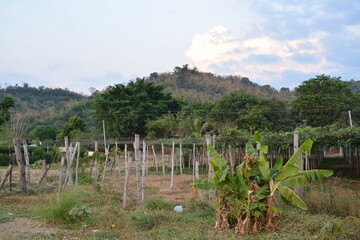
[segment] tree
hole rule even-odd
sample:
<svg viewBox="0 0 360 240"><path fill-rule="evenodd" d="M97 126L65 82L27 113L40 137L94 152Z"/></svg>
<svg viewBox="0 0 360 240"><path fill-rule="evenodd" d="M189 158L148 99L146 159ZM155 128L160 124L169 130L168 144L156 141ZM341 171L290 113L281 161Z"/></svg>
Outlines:
<svg viewBox="0 0 360 240"><path fill-rule="evenodd" d="M56 136L58 132L58 130L56 127L49 125L40 125L42 126L38 126L35 128L29 133L28 138L33 140L36 139L41 140L39 141L52 140L56 140Z"/></svg>
<svg viewBox="0 0 360 240"><path fill-rule="evenodd" d="M4 124L6 122L10 120L10 109L14 107L15 103L15 101L12 97L6 96L0 102L0 126Z"/></svg>
<svg viewBox="0 0 360 240"><path fill-rule="evenodd" d="M180 100L174 99L170 93L164 93L164 87L151 82L147 82L143 79L138 79L135 81L130 81L127 85L119 84L109 87L103 92L96 95L93 104L99 124L105 119L108 134L113 137L129 137L136 133L144 135L146 128L146 123L151 120L154 120L165 114L178 112L181 108L181 104Z"/></svg>
<svg viewBox="0 0 360 240"><path fill-rule="evenodd" d="M86 124L84 120L78 116L77 115L73 115L73 116L69 118L68 122L64 125L61 131L58 136L58 139L62 139L63 137L67 136L70 138L71 138L75 136L79 134L77 133L84 131L86 126Z"/></svg>
<svg viewBox="0 0 360 240"><path fill-rule="evenodd" d="M322 74L324 75L319 75L304 82L294 90L297 97L292 103L292 107L295 115L297 118L298 122L303 121L308 125L315 127L317 127L334 124L340 120L342 113L347 112L351 107L351 100L353 95L348 82L341 81L341 77L333 77Z"/></svg>

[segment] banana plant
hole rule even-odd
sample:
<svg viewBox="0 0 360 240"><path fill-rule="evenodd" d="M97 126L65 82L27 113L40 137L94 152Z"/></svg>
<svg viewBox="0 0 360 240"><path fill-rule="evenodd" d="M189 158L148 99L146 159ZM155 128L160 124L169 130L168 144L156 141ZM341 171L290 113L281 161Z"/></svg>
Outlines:
<svg viewBox="0 0 360 240"><path fill-rule="evenodd" d="M306 211L307 207L303 200L292 190L297 187L304 187L306 184L332 175L334 171L328 170L316 170L300 171L300 167L303 163L302 156L311 150L313 142L311 139L307 139L290 158L284 166L282 157L279 157L272 168L269 167L269 161L266 160L267 146L261 144L259 133L255 133L253 138L257 145L257 151L254 152L257 154L257 162L259 170L261 174L260 178L264 181L263 186L255 193L258 201L266 197L268 206L267 213L267 222L266 227L274 229L276 227L272 222L272 218L275 212L273 207L274 201L274 194L278 191L283 201L287 204L292 204ZM267 192L270 195L266 196Z"/></svg>
<svg viewBox="0 0 360 240"><path fill-rule="evenodd" d="M223 229L229 228L229 218L237 219L237 223L235 227L235 232L239 234L256 234L263 226L274 230L276 226L272 221L273 216L282 211L282 210L274 206L275 202L274 194L278 192L285 203L294 205L306 211L307 207L303 200L292 190L296 187L303 187L308 183L322 178L331 176L333 172L329 170L318 170L300 171L299 165L303 164L302 157L304 153L309 152L314 142L310 139L306 140L288 161L283 166L283 159L279 157L272 168L266 158L268 150L268 146L261 144L260 135L257 131L253 137L253 142L256 142L256 148L250 140L247 144L247 154L244 158L244 160L236 169L235 174L230 171L231 167L227 163L215 150L212 146L208 146L214 171L214 177L208 180L197 180L195 187L201 189L206 190L215 189L217 198L215 208L217 212L216 217L216 229ZM250 224L252 224L252 228L250 232Z"/></svg>

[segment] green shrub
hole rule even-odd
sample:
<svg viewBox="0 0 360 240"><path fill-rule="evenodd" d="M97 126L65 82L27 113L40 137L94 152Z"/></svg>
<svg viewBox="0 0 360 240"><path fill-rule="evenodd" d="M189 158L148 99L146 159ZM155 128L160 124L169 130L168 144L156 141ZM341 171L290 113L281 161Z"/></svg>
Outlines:
<svg viewBox="0 0 360 240"><path fill-rule="evenodd" d="M172 210L172 204L169 202L165 200L157 198L153 198L149 199L145 202L144 207L149 210L165 210L169 211Z"/></svg>

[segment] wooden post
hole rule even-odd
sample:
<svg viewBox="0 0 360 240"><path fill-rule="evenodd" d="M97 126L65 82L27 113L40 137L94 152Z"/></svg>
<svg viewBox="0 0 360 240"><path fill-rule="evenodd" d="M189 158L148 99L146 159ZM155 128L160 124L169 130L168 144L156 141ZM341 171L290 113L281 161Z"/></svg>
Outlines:
<svg viewBox="0 0 360 240"><path fill-rule="evenodd" d="M207 149L208 166L209 167L208 174L208 179L212 179L210 178L214 177L214 170L211 164L211 159L209 150ZM207 146L211 145L211 136L209 135L205 135L206 140L206 144ZM209 196L212 201L215 197L215 192L214 190L210 190L209 192Z"/></svg>
<svg viewBox="0 0 360 240"><path fill-rule="evenodd" d="M43 175L44 177L43 179L46 183L47 181L47 171L48 173L47 167L46 160L42 160L42 165ZM39 182L40 184L40 181Z"/></svg>
<svg viewBox="0 0 360 240"><path fill-rule="evenodd" d="M124 190L123 195L123 208L125 209L127 206L127 197L129 181L131 169L132 158L127 155L126 154L125 160L126 169L125 176ZM125 151L126 153L127 154L127 145L125 145Z"/></svg>
<svg viewBox="0 0 360 240"><path fill-rule="evenodd" d="M106 121L102 120L103 126L103 130L104 144L106 159L105 158L104 169L102 178L102 182L104 182L105 178L106 169L108 158L109 149L107 149L106 139L105 126L105 122Z"/></svg>
<svg viewBox="0 0 360 240"><path fill-rule="evenodd" d="M294 132L294 154L299 148L299 132L300 131L296 130ZM295 193L301 198L303 198L303 189L301 188L295 188ZM301 164L297 167L299 167L299 171L303 171L304 169L304 164L301 160Z"/></svg>
<svg viewBox="0 0 360 240"><path fill-rule="evenodd" d="M121 165L120 158L118 154L118 145L116 141L115 142L115 153L116 151L115 156L115 161L118 167L118 171L120 178L121 176Z"/></svg>
<svg viewBox="0 0 360 240"><path fill-rule="evenodd" d="M164 148L164 144L162 141L161 145L162 149L162 164L163 172L163 176L165 176L165 163Z"/></svg>
<svg viewBox="0 0 360 240"><path fill-rule="evenodd" d="M75 175L76 173L75 180L75 186L78 186L78 172L80 157L80 142L78 142L76 143L77 147L77 150L78 148L77 153L76 168Z"/></svg>
<svg viewBox="0 0 360 240"><path fill-rule="evenodd" d="M11 162L4 174L1 180L0 185L0 190L1 190L7 179L11 172L13 168L13 164Z"/></svg>
<svg viewBox="0 0 360 240"><path fill-rule="evenodd" d="M145 175L149 174L148 173L149 163L149 147L146 143L146 162Z"/></svg>
<svg viewBox="0 0 360 240"><path fill-rule="evenodd" d="M22 155L19 140L16 138L13 139L14 149L15 147L16 160L18 164L19 170L19 177L21 189L23 193L23 194L27 195L28 193L28 188L25 175L25 169L24 167Z"/></svg>
<svg viewBox="0 0 360 240"><path fill-rule="evenodd" d="M172 144L172 148L171 163L171 178L170 187L171 191L173 189L174 181L174 160L175 144L173 140Z"/></svg>
<svg viewBox="0 0 360 240"><path fill-rule="evenodd" d="M63 179L65 164L65 158L63 155L61 158L61 163L59 173L59 182L58 197L58 202L60 199L62 189Z"/></svg>
<svg viewBox="0 0 360 240"><path fill-rule="evenodd" d="M98 165L98 143L99 142L95 141L95 152L96 154L94 162L95 171L95 175L94 180L96 184L98 181L98 176L99 172Z"/></svg>
<svg viewBox="0 0 360 240"><path fill-rule="evenodd" d="M140 157L141 153L139 149L140 147L140 139L139 134L135 134L134 150L135 154L135 158L136 174L137 192L138 202L141 202L141 177L140 173L141 167L141 159Z"/></svg>
<svg viewBox="0 0 360 240"><path fill-rule="evenodd" d="M152 147L152 148L154 160L154 163L155 167L157 173L158 171L157 157L155 151L153 144Z"/></svg>
<svg viewBox="0 0 360 240"><path fill-rule="evenodd" d="M229 159L231 168L231 172L233 173L235 169L234 167L234 163L232 157L232 151L230 143L229 146Z"/></svg>
<svg viewBox="0 0 360 240"><path fill-rule="evenodd" d="M27 143L26 140L23 140L24 157L25 161L25 166L26 178L27 186L31 185L30 184L30 164L28 151L27 147Z"/></svg>
<svg viewBox="0 0 360 240"><path fill-rule="evenodd" d="M142 165L142 169L141 186L141 203L143 203L145 198L144 195L145 195L144 192L145 177L146 169L146 153L147 149L146 144L144 139L143 142L143 148Z"/></svg>
<svg viewBox="0 0 360 240"><path fill-rule="evenodd" d="M43 174L40 179L38 183L39 184L41 184L43 180L45 180L47 178L47 174L51 166L50 163L49 165L45 165L45 171L44 169Z"/></svg>
<svg viewBox="0 0 360 240"><path fill-rule="evenodd" d="M182 157L183 159L182 145L180 142L180 175L182 175L182 164L183 160Z"/></svg>
<svg viewBox="0 0 360 240"><path fill-rule="evenodd" d="M109 144L107 147L105 144L105 156L106 154L104 165L103 173L102 178L102 182L104 182L106 173L107 163L109 159L109 147L110 149Z"/></svg>

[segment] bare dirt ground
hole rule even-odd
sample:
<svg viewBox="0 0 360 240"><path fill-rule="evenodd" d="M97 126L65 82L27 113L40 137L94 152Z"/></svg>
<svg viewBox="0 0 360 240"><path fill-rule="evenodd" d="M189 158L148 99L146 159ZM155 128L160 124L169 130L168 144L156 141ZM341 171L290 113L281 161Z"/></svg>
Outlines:
<svg viewBox="0 0 360 240"><path fill-rule="evenodd" d="M31 219L25 218L16 218L4 223L0 223L0 239L13 239L20 236L25 235L43 234L44 235L54 235L59 232L67 232L67 230L59 229L55 228L43 227L41 223L37 221Z"/></svg>

